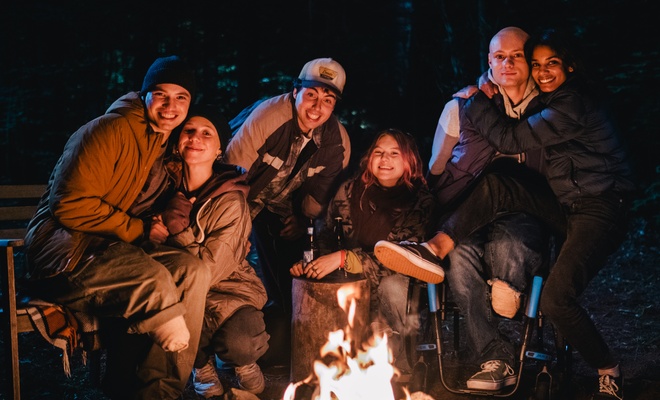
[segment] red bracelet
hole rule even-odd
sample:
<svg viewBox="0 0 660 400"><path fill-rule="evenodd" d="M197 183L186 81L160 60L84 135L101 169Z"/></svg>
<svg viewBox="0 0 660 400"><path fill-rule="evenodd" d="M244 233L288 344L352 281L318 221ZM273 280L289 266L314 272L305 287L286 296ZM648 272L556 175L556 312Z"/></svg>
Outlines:
<svg viewBox="0 0 660 400"><path fill-rule="evenodd" d="M341 258L340 264L339 268L340 270L345 268L346 255L346 251L344 250L340 250Z"/></svg>

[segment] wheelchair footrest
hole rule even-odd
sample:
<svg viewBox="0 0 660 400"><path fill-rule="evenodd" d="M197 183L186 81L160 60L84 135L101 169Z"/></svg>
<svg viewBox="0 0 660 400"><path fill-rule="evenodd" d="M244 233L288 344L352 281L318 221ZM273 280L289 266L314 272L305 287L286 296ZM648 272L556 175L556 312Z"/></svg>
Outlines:
<svg viewBox="0 0 660 400"><path fill-rule="evenodd" d="M525 357L532 359L543 361L550 361L554 358L549 354L547 353L534 350L529 350L525 351Z"/></svg>
<svg viewBox="0 0 660 400"><path fill-rule="evenodd" d="M420 344L415 347L417 351L433 351L437 350L437 345L435 344Z"/></svg>

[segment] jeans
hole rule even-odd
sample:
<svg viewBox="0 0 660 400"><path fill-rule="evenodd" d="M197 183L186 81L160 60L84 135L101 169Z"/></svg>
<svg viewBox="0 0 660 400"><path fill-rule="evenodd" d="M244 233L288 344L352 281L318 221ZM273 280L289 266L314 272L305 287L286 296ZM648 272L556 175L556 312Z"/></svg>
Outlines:
<svg viewBox="0 0 660 400"><path fill-rule="evenodd" d="M396 273L394 274L382 277L377 289L379 306L379 312L384 321L392 330L392 334L388 338L388 342L393 353L394 362L396 367L404 371L410 371L410 367L405 352L405 347L403 344L403 338L410 332L415 332L420 329L418 314L407 314L408 293L410 281L410 277Z"/></svg>
<svg viewBox="0 0 660 400"><path fill-rule="evenodd" d="M533 217L520 213L501 217L474 233L467 239L463 241L449 254L450 264L445 272L451 298L465 316L468 349L472 351L480 363L485 361L498 359L507 361L511 365L515 365L516 353L513 345L498 329L500 318L491 308L490 287L486 280L497 278L507 283L518 292L524 292L531 277L540 272L547 264L548 235L544 226Z"/></svg>
<svg viewBox="0 0 660 400"><path fill-rule="evenodd" d="M579 305L578 300L590 281L604 265L608 256L618 248L624 237L627 220L627 202L624 195L614 192L605 192L596 197L583 197L569 205L561 205L553 194L548 192L549 188L497 174L489 174L483 178L474 191L442 226L441 230L449 235L459 244L473 232L505 213L516 212L526 212L541 219L563 235L563 244L559 251L556 262L551 268L541 296L540 309L552 322L557 330L583 357L592 368L604 368L612 365L614 361L607 345L586 311Z"/></svg>
<svg viewBox="0 0 660 400"><path fill-rule="evenodd" d="M70 272L36 282L32 289L39 295L75 310L88 313L104 319L114 319L121 322L114 326L123 326L109 340L108 352L109 364L113 370L107 372L104 386L111 389L113 398L157 399L177 399L183 391L191 373L201 331L206 297L211 276L209 268L197 257L185 251L164 246L155 246L147 252L140 248L124 242L116 242L104 250L81 262ZM167 352L143 335L175 317L182 314L191 336L188 348L178 353Z"/></svg>

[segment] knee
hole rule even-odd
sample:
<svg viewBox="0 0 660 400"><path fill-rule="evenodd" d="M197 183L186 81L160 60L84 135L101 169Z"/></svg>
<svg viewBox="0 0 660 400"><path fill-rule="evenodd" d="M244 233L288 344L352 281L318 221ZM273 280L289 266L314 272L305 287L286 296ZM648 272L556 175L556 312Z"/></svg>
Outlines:
<svg viewBox="0 0 660 400"><path fill-rule="evenodd" d="M241 365L249 364L254 362L265 353L269 346L268 343L270 336L265 329L265 324L262 312L252 307L245 307L240 309L226 321L214 334L212 340L212 345L215 353L223 360Z"/></svg>
<svg viewBox="0 0 660 400"><path fill-rule="evenodd" d="M184 271L181 275L183 281L188 282L188 286L196 288L200 286L206 287L207 290L210 285L212 277L211 268L199 258L191 255L187 257L179 264Z"/></svg>
<svg viewBox="0 0 660 400"><path fill-rule="evenodd" d="M539 306L544 315L552 320L556 320L567 314L569 309L568 295L560 295L551 291L547 284L541 295Z"/></svg>
<svg viewBox="0 0 660 400"><path fill-rule="evenodd" d="M409 285L409 278L401 274L395 274L389 276L383 277L380 282L377 289L378 297L383 300L388 302L393 301L398 303L398 299L404 298L407 294Z"/></svg>
<svg viewBox="0 0 660 400"><path fill-rule="evenodd" d="M513 318L519 310L521 293L509 284L506 282L499 279L494 279L488 282L491 286L491 304L494 311L498 314L507 318Z"/></svg>

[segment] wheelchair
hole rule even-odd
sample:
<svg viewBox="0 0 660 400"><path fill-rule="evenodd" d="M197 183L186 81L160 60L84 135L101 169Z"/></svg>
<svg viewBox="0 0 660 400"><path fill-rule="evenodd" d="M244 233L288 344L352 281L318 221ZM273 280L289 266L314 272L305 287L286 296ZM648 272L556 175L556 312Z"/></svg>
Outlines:
<svg viewBox="0 0 660 400"><path fill-rule="evenodd" d="M474 396L509 397L519 392L522 387L522 378L536 371L533 387L527 388L530 400L545 400L570 398L569 387L572 366L571 347L564 339L553 330L549 336L544 328L552 324L544 324L543 316L538 306L544 280L542 276L534 276L529 292L524 295L524 313L517 315L519 331L519 337L516 344L520 348L518 362L518 376L515 384L496 391L469 389L465 386L448 384L445 369L445 362L453 358L454 364L459 363L459 354L461 345L460 334L460 314L456 305L447 299L447 288L445 283L431 284L411 278L408 294L407 315L419 315L420 328L415 332L404 335L404 345L409 364L413 369L409 388L411 392L418 391L427 392L433 377L437 376L445 389L449 392ZM453 326L453 340L446 340L443 336L443 331ZM443 349L453 343L451 352ZM554 346L545 344L552 341ZM451 322L447 317L452 315Z"/></svg>

